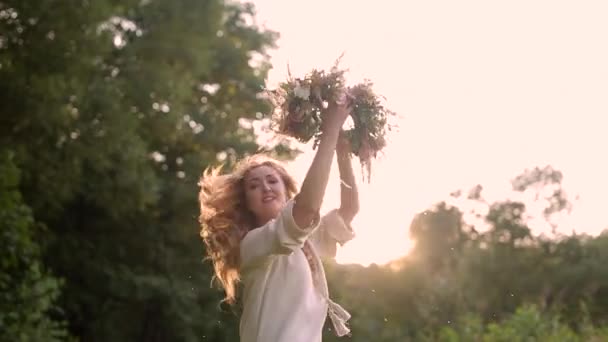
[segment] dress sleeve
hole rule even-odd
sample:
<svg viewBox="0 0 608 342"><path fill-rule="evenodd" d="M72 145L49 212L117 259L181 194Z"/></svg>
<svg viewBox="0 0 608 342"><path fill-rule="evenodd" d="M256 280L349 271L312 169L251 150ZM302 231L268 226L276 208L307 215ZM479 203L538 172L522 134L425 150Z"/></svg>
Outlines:
<svg viewBox="0 0 608 342"><path fill-rule="evenodd" d="M319 225L320 220L318 213L315 220L307 227L299 227L293 217L293 213L294 199L290 199L276 218L263 225L248 232L242 240L240 246L240 265L242 269L252 267L263 264L272 256L277 255L288 255L301 248L310 235L314 232Z"/></svg>
<svg viewBox="0 0 608 342"><path fill-rule="evenodd" d="M321 258L327 259L331 259L335 258L337 250L337 244L343 245L354 238L355 234L351 226L344 221L336 208L322 217L318 228L314 232L311 237L311 241L318 252Z"/></svg>

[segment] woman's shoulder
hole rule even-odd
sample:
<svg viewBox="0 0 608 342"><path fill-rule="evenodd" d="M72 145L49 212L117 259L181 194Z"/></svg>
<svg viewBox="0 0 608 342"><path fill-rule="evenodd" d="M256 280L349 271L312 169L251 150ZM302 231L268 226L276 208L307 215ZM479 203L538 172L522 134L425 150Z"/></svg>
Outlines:
<svg viewBox="0 0 608 342"><path fill-rule="evenodd" d="M275 274L278 272L286 272L290 270L293 271L295 261L298 253L282 254L273 254L256 263L249 264L245 267L241 268L240 273L243 278L267 278L271 274Z"/></svg>

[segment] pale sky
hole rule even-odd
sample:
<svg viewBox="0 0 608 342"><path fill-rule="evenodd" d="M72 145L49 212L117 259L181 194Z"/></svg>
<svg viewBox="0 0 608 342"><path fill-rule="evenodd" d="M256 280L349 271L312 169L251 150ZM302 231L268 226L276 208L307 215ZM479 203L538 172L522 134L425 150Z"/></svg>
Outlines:
<svg viewBox="0 0 608 342"><path fill-rule="evenodd" d="M273 67L267 85L272 87L286 78L287 62L293 75L302 75L314 68L329 68L340 53L345 52L342 65L350 70L347 79L350 84L367 77L374 82L376 92L387 97L387 106L401 115L399 131L391 135L384 157L374 162L371 184L359 183L361 191L361 211L354 223L357 237L340 250L337 259L341 263L381 264L406 254L411 246L407 231L413 215L446 198L451 191L481 183L491 199L505 198L510 188L509 180L527 168L550 164L564 173L564 186L572 198L579 194L572 215L563 221L560 230L568 233L574 229L595 234L608 226L608 204L605 199L608 188L608 124L608 1L415 1L259 0L254 2L258 10L257 23L281 33L279 47L271 52ZM288 165L300 183L313 156L309 146L306 153ZM325 210L340 204L336 168L325 202ZM356 158L354 164L357 172L360 168Z"/></svg>

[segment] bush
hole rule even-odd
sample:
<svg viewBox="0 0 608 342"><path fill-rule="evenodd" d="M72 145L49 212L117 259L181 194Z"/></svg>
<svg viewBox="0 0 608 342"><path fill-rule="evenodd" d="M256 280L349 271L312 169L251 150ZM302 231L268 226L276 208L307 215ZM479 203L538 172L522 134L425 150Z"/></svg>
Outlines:
<svg viewBox="0 0 608 342"><path fill-rule="evenodd" d="M45 271L41 265L40 256L40 249L34 238L36 225L29 207L23 203L20 192L17 187L19 182L19 171L12 161L11 153L0 150L0 246L0 314L0 341L58 341L67 339L67 333L62 323L51 318L50 313L54 308L54 303L60 291L60 281Z"/></svg>
<svg viewBox="0 0 608 342"><path fill-rule="evenodd" d="M480 318L476 316L469 316L465 318L455 327L445 327L440 330L438 340L444 342L462 342L466 341L491 342L571 342L604 341L608 339L608 330L604 328L597 328L587 322L579 333L575 331L567 325L560 321L559 316L552 316L541 313L535 306L527 305L518 309L513 315L501 322L491 323L484 326Z"/></svg>

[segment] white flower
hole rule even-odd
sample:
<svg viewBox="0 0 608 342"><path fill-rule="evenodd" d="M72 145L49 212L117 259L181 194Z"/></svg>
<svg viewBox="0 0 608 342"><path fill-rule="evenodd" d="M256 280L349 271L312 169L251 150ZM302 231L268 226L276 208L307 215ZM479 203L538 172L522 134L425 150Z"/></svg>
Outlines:
<svg viewBox="0 0 608 342"><path fill-rule="evenodd" d="M305 100L308 100L310 96L310 91L311 93L310 87L306 86L304 86L304 87L298 84L295 88L294 90L295 96Z"/></svg>

